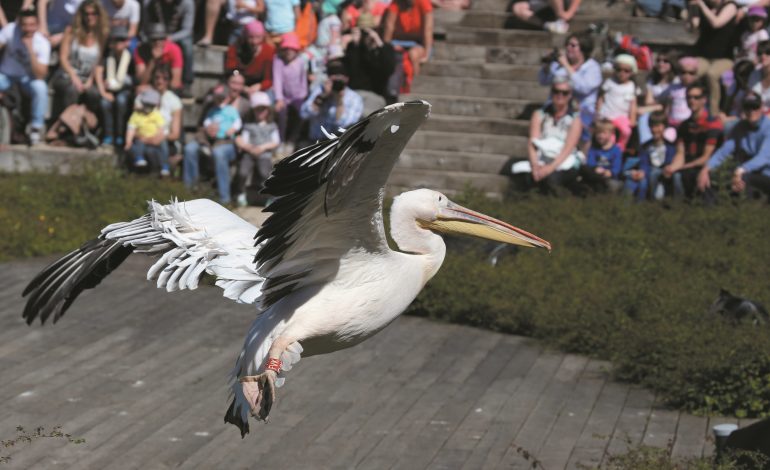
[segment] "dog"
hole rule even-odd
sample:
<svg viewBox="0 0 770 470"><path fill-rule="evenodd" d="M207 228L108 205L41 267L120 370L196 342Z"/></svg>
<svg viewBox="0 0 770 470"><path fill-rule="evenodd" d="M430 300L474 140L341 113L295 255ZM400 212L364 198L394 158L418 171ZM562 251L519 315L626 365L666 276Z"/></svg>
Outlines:
<svg viewBox="0 0 770 470"><path fill-rule="evenodd" d="M713 315L718 315L736 325L740 323L749 322L755 326L762 326L770 323L770 316L762 304L754 301L733 295L722 287L717 298L713 303L709 312Z"/></svg>

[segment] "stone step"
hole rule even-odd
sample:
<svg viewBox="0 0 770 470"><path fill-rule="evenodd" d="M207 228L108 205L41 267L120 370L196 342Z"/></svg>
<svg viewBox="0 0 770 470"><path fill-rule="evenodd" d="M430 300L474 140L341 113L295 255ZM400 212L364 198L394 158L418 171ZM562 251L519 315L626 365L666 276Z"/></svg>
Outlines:
<svg viewBox="0 0 770 470"><path fill-rule="evenodd" d="M562 46L564 41L562 36L553 34L543 31L539 31L508 29L492 28L470 27L457 25L448 27L446 43L451 44L468 44L488 46L521 47L536 47L549 49L556 46Z"/></svg>
<svg viewBox="0 0 770 470"><path fill-rule="evenodd" d="M196 74L216 74L220 75L224 73L224 65L226 52L227 48L224 46L217 46L213 45L208 47L202 47L196 46L194 49L194 70Z"/></svg>
<svg viewBox="0 0 770 470"><path fill-rule="evenodd" d="M423 170L469 172L499 175L510 159L509 156L501 154L472 153L464 152L407 149L401 155L397 164L398 168L407 168Z"/></svg>
<svg viewBox="0 0 770 470"><path fill-rule="evenodd" d="M446 60L432 60L423 66L421 73L426 76L460 77L518 81L537 81L537 73L539 69L538 65L502 64L489 63L487 64L465 63Z"/></svg>
<svg viewBox="0 0 770 470"><path fill-rule="evenodd" d="M449 44L445 42L439 42L434 44L433 56L432 60L445 61L451 61L457 63L474 63L478 64L487 63L525 65L539 65L541 57L551 51L553 46L546 44L523 47L499 46L489 46L469 44Z"/></svg>
<svg viewBox="0 0 770 470"><path fill-rule="evenodd" d="M441 114L469 116L483 116L493 118L522 119L526 120L530 118L532 112L542 106L542 103L537 103L524 99L508 99L437 95L425 93L412 93L401 97L402 100L423 99L432 104L432 113Z"/></svg>
<svg viewBox="0 0 770 470"><path fill-rule="evenodd" d="M463 152L470 154L477 153L502 154L519 158L526 155L527 137L523 136L503 136L499 135L435 131L426 130L417 132L406 146L411 150L437 150Z"/></svg>
<svg viewBox="0 0 770 470"><path fill-rule="evenodd" d="M469 187L480 189L491 197L498 199L505 193L509 186L509 180L506 176L492 174L457 171L438 171L396 167L391 174L388 183L392 191L397 192L419 188L428 188L442 192L451 197L462 192Z"/></svg>
<svg viewBox="0 0 770 470"><path fill-rule="evenodd" d="M420 129L450 132L459 132L485 134L506 135L510 136L515 135L528 135L529 124L529 120L516 120L501 118L493 118L481 115L477 116L448 115L432 113L430 117Z"/></svg>
<svg viewBox="0 0 770 470"><path fill-rule="evenodd" d="M117 164L117 157L112 148L101 147L91 150L83 148L74 148L41 144L34 147L29 147L25 145L15 145L5 146L0 152L0 171L7 173L26 172L34 171L39 172L56 172L62 174L78 174L84 170L85 166L99 161Z"/></svg>
<svg viewBox="0 0 770 470"><path fill-rule="evenodd" d="M578 10L577 16L588 14L604 14L608 17L620 17L624 15L631 16L632 6L624 2L620 1L609 2L606 0L583 0ZM469 12L483 11L498 12L505 12L510 10L511 0L474 0L472 8Z"/></svg>
<svg viewBox="0 0 770 470"><path fill-rule="evenodd" d="M462 96L519 99L536 100L543 101L548 98L549 89L531 81L517 81L448 77L426 76L419 76L412 85L412 93L416 94L425 93L430 93L440 90L442 94Z"/></svg>

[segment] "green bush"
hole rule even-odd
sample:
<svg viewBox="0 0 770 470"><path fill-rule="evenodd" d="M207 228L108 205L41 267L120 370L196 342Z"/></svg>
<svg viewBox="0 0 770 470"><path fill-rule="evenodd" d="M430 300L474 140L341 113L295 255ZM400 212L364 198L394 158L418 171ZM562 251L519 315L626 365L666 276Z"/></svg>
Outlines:
<svg viewBox="0 0 770 470"><path fill-rule="evenodd" d="M527 248L505 250L494 267L487 260L493 244L451 238L444 266L410 308L414 314L540 338L564 350L612 360L619 379L642 383L658 392L668 403L691 411L728 413L753 417L770 415L770 332L768 327L736 326L707 314L721 287L768 305L767 283L770 278L767 205L745 200L709 208L685 204L632 204L619 197L596 197L585 199L525 198L498 204L469 193L460 203L511 223L552 242L553 253Z"/></svg>

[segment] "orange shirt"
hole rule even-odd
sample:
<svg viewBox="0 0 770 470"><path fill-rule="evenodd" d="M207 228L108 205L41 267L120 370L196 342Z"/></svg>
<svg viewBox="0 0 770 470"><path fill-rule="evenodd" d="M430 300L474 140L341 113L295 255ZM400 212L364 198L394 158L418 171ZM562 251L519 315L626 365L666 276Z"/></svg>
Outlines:
<svg viewBox="0 0 770 470"><path fill-rule="evenodd" d="M414 0L413 6L408 10L402 11L394 0L388 8L388 13L397 15L393 39L401 40L416 40L421 43L423 42L423 16L427 13L432 12L432 6L430 0Z"/></svg>

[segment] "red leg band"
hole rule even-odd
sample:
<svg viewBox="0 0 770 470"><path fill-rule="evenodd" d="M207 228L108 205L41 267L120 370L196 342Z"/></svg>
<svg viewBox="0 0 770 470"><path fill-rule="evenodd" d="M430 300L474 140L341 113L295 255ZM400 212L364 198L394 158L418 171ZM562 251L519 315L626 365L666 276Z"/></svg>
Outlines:
<svg viewBox="0 0 770 470"><path fill-rule="evenodd" d="M282 364L280 360L275 358L268 358L267 363L265 367L266 370L271 370L277 373L277 374L280 373Z"/></svg>

